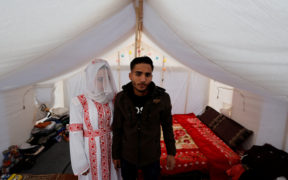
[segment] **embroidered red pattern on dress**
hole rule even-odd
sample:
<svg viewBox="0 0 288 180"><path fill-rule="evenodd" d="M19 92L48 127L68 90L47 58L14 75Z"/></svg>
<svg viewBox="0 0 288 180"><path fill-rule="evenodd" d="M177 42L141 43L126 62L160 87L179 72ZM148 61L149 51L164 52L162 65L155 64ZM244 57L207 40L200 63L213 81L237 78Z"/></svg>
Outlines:
<svg viewBox="0 0 288 180"><path fill-rule="evenodd" d="M102 178L103 180L107 180L110 179L110 175L109 160L108 156L107 156L109 152L108 151L109 149L107 139L108 141L109 136L107 135L111 133L108 133L103 135L99 137L100 141L101 157ZM109 111L110 113L110 109L108 103L102 106L100 103L93 101L98 111L98 128L102 130L108 129L109 127L107 129L107 124L104 122L106 122L108 117L109 117L108 113L106 113L107 106L108 104ZM104 111L103 107L106 107Z"/></svg>
<svg viewBox="0 0 288 180"><path fill-rule="evenodd" d="M111 111L108 103L103 105L106 116L105 115L106 119L106 128L110 128L111 113Z"/></svg>
<svg viewBox="0 0 288 180"><path fill-rule="evenodd" d="M110 129L111 114L111 110L109 105L108 103L103 105L104 106L104 110L106 114L106 128L109 129ZM109 153L108 160L108 165L109 171L111 170L111 158L112 142L111 133L108 133L108 145L107 143L108 149L108 155ZM110 174L109 172L109 176L110 176Z"/></svg>
<svg viewBox="0 0 288 180"><path fill-rule="evenodd" d="M96 143L93 137L90 136L89 139L89 148L90 166L91 170L92 180L96 180L98 179L97 164L97 157L96 155L97 151L96 147ZM88 130L91 132L93 131L92 126L90 122L89 112L88 109L88 105L86 97L83 95L79 95L78 98L82 105L84 110L84 121L86 125Z"/></svg>
<svg viewBox="0 0 288 180"><path fill-rule="evenodd" d="M83 131L83 124L77 123L73 123L75 124L70 124L69 126L69 130L70 132L77 131Z"/></svg>
<svg viewBox="0 0 288 180"><path fill-rule="evenodd" d="M92 178L94 180L98 179L97 165L96 146L95 138L93 138L98 136L100 141L101 157L101 165L102 179L105 180L110 180L111 178L110 173L111 163L110 165L111 159L110 155L111 153L111 144L112 146L110 129L111 111L108 103L103 105L97 102L93 101L96 107L98 114L98 128L97 130L93 130L90 120L87 100L85 96L81 95L82 96L78 96L78 98L82 105L84 110L84 117L85 125L87 126L87 130L84 130L84 135L85 137L89 137L89 150L90 162Z"/></svg>

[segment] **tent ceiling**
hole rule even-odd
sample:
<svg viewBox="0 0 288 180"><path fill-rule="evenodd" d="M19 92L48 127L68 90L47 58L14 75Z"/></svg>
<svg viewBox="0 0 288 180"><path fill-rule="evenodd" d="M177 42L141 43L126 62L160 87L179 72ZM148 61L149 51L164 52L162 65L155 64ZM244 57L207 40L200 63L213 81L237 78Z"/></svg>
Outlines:
<svg viewBox="0 0 288 180"><path fill-rule="evenodd" d="M96 18L96 22L92 22L93 26L91 27L83 27L76 36L62 39L51 47L47 48L38 56L37 48L49 38L53 38L52 34L40 34L44 37L39 41L28 42L25 46L29 46L29 53L33 54L33 56L38 58L30 58L28 62L26 58L23 53L13 59L14 55L11 51L5 58L6 53L0 51L0 57L1 63L0 67L4 69L8 68L12 66L17 66L1 75L0 80L0 89L6 90L32 84L50 79L74 70L96 56L107 51L112 47L115 46L129 35L133 33L132 31L135 25L135 15L132 3L131 5L126 5L125 1L121 1L125 4L119 4L119 8L125 6L115 13L108 13L105 20L101 20ZM6 50L14 47L23 48L23 44L14 44L11 46L1 41L1 46L7 46ZM106 7L105 9L97 8L96 15L110 9ZM30 29L25 31L33 32L33 28L30 28L29 23L27 22L24 29L26 28ZM9 37L8 39L3 32L0 37L9 43ZM59 24L58 19L54 16L55 25ZM92 6L95 1L86 3ZM33 37L35 35L30 32L29 37ZM65 37L65 31L60 33ZM113 4L111 0L108 4L109 5ZM22 12L25 14L30 12ZM107 3L103 3L105 4L107 7ZM20 39L19 42L23 42Z"/></svg>
<svg viewBox="0 0 288 180"><path fill-rule="evenodd" d="M77 0L54 0L44 1L30 0L26 1L16 0L0 1L0 72L0 76L4 75L9 72L16 70L24 65L45 55L76 37L88 29L99 24L113 15L125 7L131 0L123 0L119 1L111 0L102 0L98 1L92 0L86 0L85 2Z"/></svg>
<svg viewBox="0 0 288 180"><path fill-rule="evenodd" d="M214 1L203 1L199 0L193 1L185 0L180 3L176 1L156 0L158 1L149 0L150 5L161 17L170 28L195 51L202 56L226 71L263 88L264 89L279 95L288 95L288 77L288 59L288 5L287 1L251 1L247 0L241 1L232 1L228 0Z"/></svg>
<svg viewBox="0 0 288 180"><path fill-rule="evenodd" d="M171 0L146 0L144 5L144 30L153 41L178 60L197 71L212 78L236 87L250 90L254 92L261 91L284 98L288 98L288 47L288 3L284 0L272 1L250 0L238 1L221 0L221 1L184 0L180 2ZM111 0L99 1L82 1L72 0L39 2L35 0L28 0L24 2L17 0L1 1L0 10L0 84L2 89L7 89L46 80L54 76L74 69L85 61L112 46L116 46L118 41L126 35L133 34L135 23L135 15L132 3L128 0L116 1ZM50 74L29 81L28 79L34 76L31 70L42 65L50 68L48 60L52 68ZM16 85L15 82L19 82L19 77L24 77L28 81ZM102 42L103 48L98 47L97 42ZM92 49L91 45L95 45L95 53ZM89 51L80 49L90 47ZM56 68L52 64L62 65ZM65 66L69 61L69 65Z"/></svg>

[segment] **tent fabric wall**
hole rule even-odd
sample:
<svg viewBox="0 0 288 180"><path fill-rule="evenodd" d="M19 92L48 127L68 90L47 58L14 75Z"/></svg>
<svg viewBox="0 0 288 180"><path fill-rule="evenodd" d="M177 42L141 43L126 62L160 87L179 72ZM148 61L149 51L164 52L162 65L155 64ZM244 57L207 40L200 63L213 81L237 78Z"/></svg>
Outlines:
<svg viewBox="0 0 288 180"><path fill-rule="evenodd" d="M262 97L256 94L246 91L234 88L218 82L211 81L210 88L209 101L209 105L217 110L221 113L221 108L230 108L230 114L224 114L235 120L242 125L247 128L254 132L252 136L243 144L243 148L248 149L254 144L261 145L265 143L269 143L278 148L283 149L287 151L287 138L286 140L287 132L287 116L288 110L287 112L288 107L286 103L277 101L272 98Z"/></svg>
<svg viewBox="0 0 288 180"><path fill-rule="evenodd" d="M32 128L34 124L35 112L34 99L35 95L34 90L31 86L27 86L29 87L24 87L5 92L0 93L0 149L0 153L7 149L11 145L18 145L24 142L30 137L30 133ZM1 154L0 159L1 163L3 158ZM25 106L25 108L22 107Z"/></svg>
<svg viewBox="0 0 288 180"><path fill-rule="evenodd" d="M180 114L192 112L196 113L200 113L208 102L207 95L209 87L209 83L210 79L201 75L196 72L184 67L174 67L169 65L169 63L173 64L174 59L169 59L167 63L166 69L164 73L164 80L162 85L162 68L156 65L153 72L153 80L157 86L161 86L166 89L170 96L172 105L172 114ZM69 107L70 99L80 94L83 94L86 87L85 76L84 68L80 68L79 72L64 80L65 91L66 107ZM122 86L129 82L130 80L128 75L130 71L129 67L125 66L118 67L112 66L112 72L115 79L115 83L121 87L117 86L119 92L122 90ZM108 59L109 64L113 64L110 59ZM120 73L117 72L119 67ZM118 54L115 51L114 54ZM155 59L154 64L155 66Z"/></svg>
<svg viewBox="0 0 288 180"><path fill-rule="evenodd" d="M272 98L267 98L259 97L258 95L252 94L246 91L242 91L245 97L245 111L241 110L243 98L236 94L235 94L233 98L235 107L232 111L232 117L238 120L238 122L253 130L255 132L254 137L253 144L261 145L265 143L269 143L278 148L283 150L288 151L287 136L287 127L288 123L287 118L288 110L288 106L286 102L278 101Z"/></svg>
<svg viewBox="0 0 288 180"><path fill-rule="evenodd" d="M39 86L35 87L35 100L39 106L42 104L46 104L48 108L49 107L53 107L54 105L55 97L54 93L55 95L55 90L54 83L53 85Z"/></svg>
<svg viewBox="0 0 288 180"><path fill-rule="evenodd" d="M260 112L262 111L262 98L252 93L245 91L238 90L233 93L233 104L231 116L244 126L252 130L253 130L254 133L252 137L249 137L253 140L247 141L245 145L246 147L250 147L257 142L260 146L261 143L257 141L257 137L262 136L258 134L261 123L262 116ZM269 111L269 113L273 114L274 112ZM281 133L278 137L282 137ZM281 124L283 123L278 123ZM282 146L277 146L280 147Z"/></svg>
<svg viewBox="0 0 288 180"><path fill-rule="evenodd" d="M287 148L287 144L283 141L287 138L283 138L287 135L287 129L285 129L287 125L287 119L288 107L286 103L276 101L272 99L263 99L261 115L261 124L260 124L257 138L256 142L259 144L263 144L266 142L271 142L274 146L279 148L282 149Z"/></svg>
<svg viewBox="0 0 288 180"><path fill-rule="evenodd" d="M209 83L210 79L206 77L204 77L198 73L194 71L180 70L182 69L173 70L173 68L165 71L166 75L165 76L165 80L163 86L169 94L171 99L172 109L172 113L175 114L193 113L198 114L204 109L208 102L207 96L209 87ZM160 78L159 80L157 84L160 84ZM188 85L188 90L187 88Z"/></svg>

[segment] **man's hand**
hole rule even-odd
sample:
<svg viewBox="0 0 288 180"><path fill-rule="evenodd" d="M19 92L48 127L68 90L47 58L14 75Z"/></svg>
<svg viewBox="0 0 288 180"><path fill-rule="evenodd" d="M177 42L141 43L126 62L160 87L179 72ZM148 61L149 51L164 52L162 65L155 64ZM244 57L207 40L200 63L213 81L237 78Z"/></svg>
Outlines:
<svg viewBox="0 0 288 180"><path fill-rule="evenodd" d="M168 155L167 158L167 170L173 170L175 166L175 157L172 155Z"/></svg>
<svg viewBox="0 0 288 180"><path fill-rule="evenodd" d="M89 167L88 170L81 174L85 176L89 173L90 169Z"/></svg>
<svg viewBox="0 0 288 180"><path fill-rule="evenodd" d="M120 168L121 167L120 162L120 160L116 159L118 160L113 160L114 167L117 171L119 167Z"/></svg>

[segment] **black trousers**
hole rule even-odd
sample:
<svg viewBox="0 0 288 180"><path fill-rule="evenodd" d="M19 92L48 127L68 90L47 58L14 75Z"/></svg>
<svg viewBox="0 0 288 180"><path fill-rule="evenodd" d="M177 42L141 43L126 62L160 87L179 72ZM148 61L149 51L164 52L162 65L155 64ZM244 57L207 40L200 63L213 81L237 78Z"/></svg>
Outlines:
<svg viewBox="0 0 288 180"><path fill-rule="evenodd" d="M160 161L157 161L155 162L142 167L138 167L137 165L133 164L122 159L121 162L121 171L123 180L136 180L138 174L138 170L142 170L144 178L144 180L158 180L160 175Z"/></svg>

